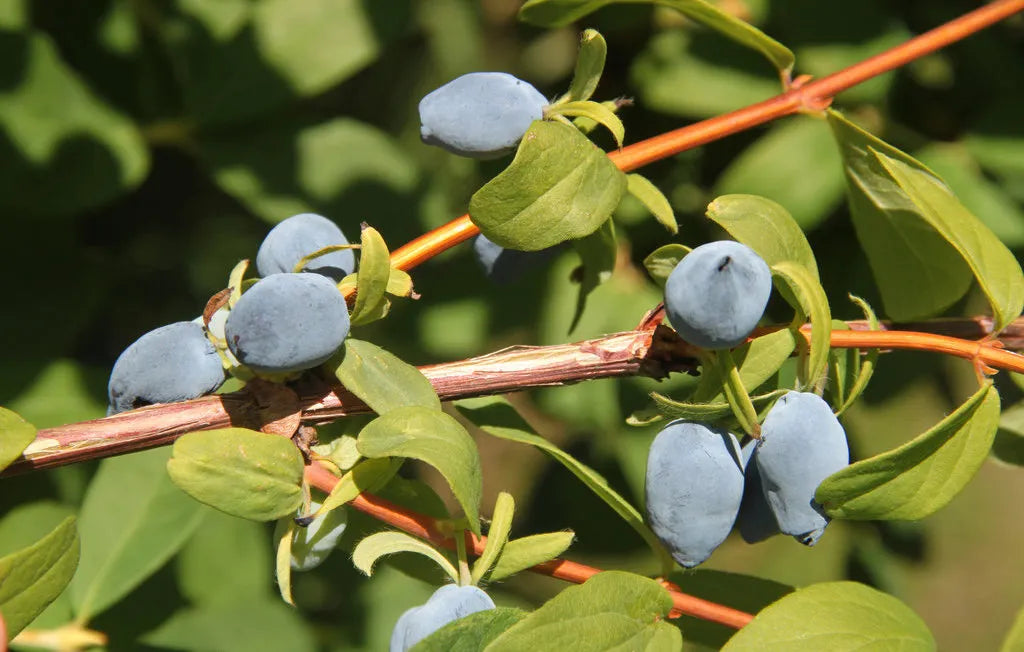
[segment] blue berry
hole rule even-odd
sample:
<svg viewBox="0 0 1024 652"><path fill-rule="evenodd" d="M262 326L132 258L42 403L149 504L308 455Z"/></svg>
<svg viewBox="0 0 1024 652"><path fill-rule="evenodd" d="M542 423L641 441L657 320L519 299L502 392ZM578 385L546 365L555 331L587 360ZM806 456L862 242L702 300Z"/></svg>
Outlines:
<svg viewBox="0 0 1024 652"><path fill-rule="evenodd" d="M261 277L282 273L291 273L302 258L328 246L350 244L336 223L317 214L303 213L285 219L272 229L261 244L256 257L256 268ZM352 250L347 249L329 253L311 260L301 271L314 272L338 281L355 270L355 258Z"/></svg>
<svg viewBox="0 0 1024 652"><path fill-rule="evenodd" d="M474 613L495 608L495 604L485 592L474 586L445 585L437 589L427 602L420 606L411 608L402 614L394 627L390 641L389 652L404 652L412 648L417 643L447 624Z"/></svg>
<svg viewBox="0 0 1024 652"><path fill-rule="evenodd" d="M420 132L424 143L441 147L458 155L481 159L497 158L513 151L533 121L541 119L548 100L531 85L509 74L496 72L479 72L463 75L426 95L419 104Z"/></svg>
<svg viewBox="0 0 1024 652"><path fill-rule="evenodd" d="M736 241L716 241L695 248L679 262L666 281L664 301L669 322L687 342L706 349L725 349L740 345L755 327L763 314L771 292L772 284L770 268L752 249Z"/></svg>
<svg viewBox="0 0 1024 652"><path fill-rule="evenodd" d="M243 294L230 312L225 325L225 333L229 348L239 361L256 372L274 374L295 372L318 366L327 360L341 345L351 328L346 303L335 284L328 277L310 273L280 273L261 279Z"/></svg>
<svg viewBox="0 0 1024 652"><path fill-rule="evenodd" d="M501 285L513 282L533 268L542 265L556 253L559 247L552 247L538 251L522 251L504 248L494 243L481 234L474 239L474 253L486 276L495 283Z"/></svg>
<svg viewBox="0 0 1024 652"><path fill-rule="evenodd" d="M679 564L689 569L705 561L728 535L736 519L743 493L744 478L738 441L731 433L702 423L679 420L672 422L656 436L649 450L645 487L647 516L651 528Z"/></svg>
<svg viewBox="0 0 1024 652"><path fill-rule="evenodd" d="M742 453L745 472L744 492L738 517L737 524L741 537L748 543L757 543L779 533L780 531L774 515L765 497L757 464L757 440L751 439L742 448Z"/></svg>
<svg viewBox="0 0 1024 652"><path fill-rule="evenodd" d="M123 351L114 364L108 384L109 415L156 403L168 403L196 398L216 390L224 380L224 370L219 356L199 324L183 321L160 327L145 334Z"/></svg>
<svg viewBox="0 0 1024 652"><path fill-rule="evenodd" d="M845 432L827 402L813 393L788 392L779 399L765 418L755 456L764 494L782 533L793 536L804 545L815 545L829 521L820 505L813 500L818 485L826 478L849 464L849 451Z"/></svg>

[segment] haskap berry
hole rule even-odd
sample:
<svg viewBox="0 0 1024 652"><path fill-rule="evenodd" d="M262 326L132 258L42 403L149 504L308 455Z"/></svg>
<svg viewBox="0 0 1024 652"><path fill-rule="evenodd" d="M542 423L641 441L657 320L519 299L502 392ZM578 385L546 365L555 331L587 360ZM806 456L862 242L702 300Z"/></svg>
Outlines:
<svg viewBox="0 0 1024 652"><path fill-rule="evenodd" d="M542 265L555 254L560 247L556 246L537 251L522 251L501 247L481 234L475 238L473 246L476 259L483 269L486 276L495 283L501 285L511 283L532 269Z"/></svg>
<svg viewBox="0 0 1024 652"><path fill-rule="evenodd" d="M745 477L744 492L737 520L737 527L743 540L751 544L759 542L780 533L774 514L765 497L757 464L757 439L751 439L742 448L742 453Z"/></svg>
<svg viewBox="0 0 1024 652"><path fill-rule="evenodd" d="M258 281L241 296L229 314L225 326L225 334L229 349L241 363L260 373L276 374L300 371L323 364L341 345L351 329L346 302L335 284L328 277L313 273L283 273L269 276Z"/></svg>
<svg viewBox="0 0 1024 652"><path fill-rule="evenodd" d="M744 341L757 324L765 310L772 288L771 271L765 261L746 245L733 241L716 241L695 248L678 263L666 281L664 299L667 317L674 328L687 342L706 349L723 349L735 347Z"/></svg>
<svg viewBox="0 0 1024 652"><path fill-rule="evenodd" d="M496 158L513 151L533 121L543 118L543 109L549 104L546 98L530 84L506 73L494 72L477 72L461 76L426 95L419 103L420 133L424 143L441 147L458 155L481 159Z"/></svg>
<svg viewBox="0 0 1024 652"><path fill-rule="evenodd" d="M322 216L311 213L303 213L284 219L272 229L261 244L257 253L256 265L259 276L266 277L275 274L296 272L295 267L302 258L329 246L350 244L337 224ZM344 249L319 256L308 262L301 271L317 273L338 281L355 270L355 258L351 249Z"/></svg>
<svg viewBox="0 0 1024 652"><path fill-rule="evenodd" d="M389 652L404 652L412 648L417 643L447 624L474 613L495 608L495 604L484 591L475 586L457 586L452 584L443 586L436 590L425 604L410 608L400 616L393 630L390 641Z"/></svg>
<svg viewBox="0 0 1024 652"><path fill-rule="evenodd" d="M645 482L646 510L651 528L679 564L688 568L701 564L727 537L735 522L743 494L744 480L739 444L734 435L724 430L703 423L679 420L672 422L657 435L650 447Z"/></svg>
<svg viewBox="0 0 1024 652"><path fill-rule="evenodd" d="M782 396L771 409L763 422L755 458L764 494L781 532L793 536L804 545L815 545L830 520L814 498L817 487L825 478L849 465L849 450L845 432L827 402L816 394L791 391Z"/></svg>
<svg viewBox="0 0 1024 652"><path fill-rule="evenodd" d="M192 399L216 390L224 380L225 374L221 359L199 324L183 321L160 327L145 334L123 351L114 364L108 384L109 415L156 403L166 403Z"/></svg>

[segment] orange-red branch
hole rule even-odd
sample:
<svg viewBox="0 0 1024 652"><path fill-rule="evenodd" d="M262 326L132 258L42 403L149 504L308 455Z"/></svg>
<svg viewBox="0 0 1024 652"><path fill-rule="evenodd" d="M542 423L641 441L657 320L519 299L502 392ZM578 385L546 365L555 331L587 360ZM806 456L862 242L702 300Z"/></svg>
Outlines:
<svg viewBox="0 0 1024 652"><path fill-rule="evenodd" d="M399 506L371 494L363 493L349 504L356 509L405 532L450 549L455 549L455 540L438 531L434 519ZM754 615L670 589L674 609L682 613L739 629L748 623ZM597 568L562 559L556 559L530 568L532 571L574 583L582 583L602 570ZM314 463L306 467L306 479L313 486L328 494L339 480L320 464ZM481 555L486 544L486 537L480 537L467 533L465 538L466 548L477 556Z"/></svg>
<svg viewBox="0 0 1024 652"><path fill-rule="evenodd" d="M621 170L630 171L690 149L803 110L815 111L826 107L838 93L883 73L888 72L971 35L1024 9L1024 0L996 0L886 51L819 80L794 86L781 95L747 107L662 134L609 153L609 157ZM480 233L466 214L396 249L392 255L392 265L406 271Z"/></svg>

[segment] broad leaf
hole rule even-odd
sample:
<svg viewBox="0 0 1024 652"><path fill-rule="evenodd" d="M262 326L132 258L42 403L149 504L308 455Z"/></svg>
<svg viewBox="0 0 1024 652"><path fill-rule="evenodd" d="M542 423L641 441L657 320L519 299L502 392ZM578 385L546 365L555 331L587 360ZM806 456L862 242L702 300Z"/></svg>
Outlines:
<svg viewBox="0 0 1024 652"><path fill-rule="evenodd" d="M942 182L930 173L922 170L920 164L912 165L878 151L871 152L913 203L922 217L957 250L971 270L989 301L994 313L993 331L999 332L1020 315L1024 304L1024 273L1015 257L984 224L968 211Z"/></svg>
<svg viewBox="0 0 1024 652"><path fill-rule="evenodd" d="M406 533L395 531L387 531L373 534L363 539L356 547L352 554L352 562L355 567L368 576L373 575L373 566L380 557L403 552L411 552L423 555L436 562L453 581L458 581L459 575L453 564L440 552L429 544Z"/></svg>
<svg viewBox="0 0 1024 652"><path fill-rule="evenodd" d="M751 25L731 16L705 0L651 0L651 4L657 4L674 8L688 17L737 42L760 52L786 77L791 70L794 62L793 52ZM526 22L547 27L558 27L566 25L604 6L614 3L618 0L529 0L519 10L519 18Z"/></svg>
<svg viewBox="0 0 1024 652"><path fill-rule="evenodd" d="M650 211L657 221L661 224L672 234L677 234L678 226L674 212L670 203L663 193L651 182L645 177L636 173L627 175L627 191L638 200Z"/></svg>
<svg viewBox="0 0 1024 652"><path fill-rule="evenodd" d="M479 652L485 649L489 643L512 626L527 616L527 613L519 609L507 607L497 607L468 615L449 623L415 645L409 652Z"/></svg>
<svg viewBox="0 0 1024 652"><path fill-rule="evenodd" d="M592 469L545 439L533 433L532 429L507 400L501 397L486 397L459 401L454 404L467 419L492 436L533 446L544 452L560 463L578 478L621 517L646 541L658 558L664 560L665 552L663 547L655 536L645 524L642 515L622 496L608 485L606 480Z"/></svg>
<svg viewBox="0 0 1024 652"><path fill-rule="evenodd" d="M225 604L185 608L175 613L156 628L139 638L140 643L164 649L181 650L214 650L222 652L248 652L286 650L290 652L313 652L320 649L313 632L296 610L266 598L252 597L246 600Z"/></svg>
<svg viewBox="0 0 1024 652"><path fill-rule="evenodd" d="M79 529L82 540L82 552L79 568L68 590L72 608L79 619L86 621L116 603L160 568L184 545L201 521L205 510L174 486L165 471L169 450L165 448L104 460L89 486L80 513Z"/></svg>
<svg viewBox="0 0 1024 652"><path fill-rule="evenodd" d="M266 530L261 524L228 515L212 509L203 509L204 514L199 526L182 548L176 559L176 572L179 590L193 605L219 605L246 601L258 596L269 596L271 562L271 551L267 544Z"/></svg>
<svg viewBox="0 0 1024 652"><path fill-rule="evenodd" d="M4 469L15 460L19 458L26 447L34 441L36 434L36 427L21 418L18 414L8 409L0 407L0 470Z"/></svg>
<svg viewBox="0 0 1024 652"><path fill-rule="evenodd" d="M672 243L658 248L644 259L643 264L654 281L663 288L668 277L682 259L692 249L682 244Z"/></svg>
<svg viewBox="0 0 1024 652"><path fill-rule="evenodd" d="M357 280L358 293L350 316L352 325L362 325L371 321L380 313L380 304L387 302L386 295L391 269L388 249L383 239L377 231L371 227L365 227L361 234L361 247Z"/></svg>
<svg viewBox="0 0 1024 652"><path fill-rule="evenodd" d="M349 337L344 342L344 357L334 372L341 383L376 412L382 415L394 409L410 406L419 406L440 411L440 401L432 386L419 370L374 344Z"/></svg>
<svg viewBox="0 0 1024 652"><path fill-rule="evenodd" d="M65 589L75 572L79 559L79 537L74 516L68 516L52 531L33 545L0 558L0 607L8 639L0 641L0 648L30 623Z"/></svg>
<svg viewBox="0 0 1024 652"><path fill-rule="evenodd" d="M604 153L574 127L560 122L536 121L526 133L511 165L472 196L469 209L472 220L486 237L500 246L525 251L541 250L571 239L581 238L592 233L605 223L619 203L627 185L625 176Z"/></svg>
<svg viewBox="0 0 1024 652"><path fill-rule="evenodd" d="M567 550L573 541L575 536L574 532L570 531L532 535L508 541L503 548L497 562L490 572L489 579L495 581L508 577L531 567L551 560L557 557Z"/></svg>
<svg viewBox="0 0 1024 652"><path fill-rule="evenodd" d="M754 195L727 195L716 198L709 204L706 213L708 218L717 223L738 241L754 250L771 267L778 263L788 261L793 262L807 269L815 280L819 279L817 266L813 252L801 228L784 207L770 199Z"/></svg>
<svg viewBox="0 0 1024 652"><path fill-rule="evenodd" d="M737 652L769 650L785 650L794 652L828 650L836 652L862 650L899 650L903 652L930 652L936 649L934 638L923 621L901 601L878 590L853 582L830 582L812 585L789 594L762 611L747 625L736 633L723 648L722 652Z"/></svg>
<svg viewBox="0 0 1024 652"><path fill-rule="evenodd" d="M824 376L827 370L831 328L831 314L826 295L820 283L808 268L791 261L783 261L772 265L772 276L782 283L787 292L782 292L787 298L794 297L796 304L792 306L801 314L811 318L811 333L810 350L806 363L803 383L809 387L816 385Z"/></svg>
<svg viewBox="0 0 1024 652"><path fill-rule="evenodd" d="M607 51L607 47L604 37L594 29L586 29L582 35L573 78L568 94L568 100L573 101L582 101L589 100L594 93L596 89L604 69Z"/></svg>
<svg viewBox="0 0 1024 652"><path fill-rule="evenodd" d="M288 438L241 428L227 428L186 434L174 442L172 458L167 462L167 471L176 485L197 500L229 514L258 521L274 520L292 512L301 504L304 461L296 446Z"/></svg>
<svg viewBox="0 0 1024 652"><path fill-rule="evenodd" d="M362 429L358 438L358 451L367 458L401 457L418 459L436 468L446 480L469 521L469 526L475 534L480 534L479 509L482 486L480 459L475 443L459 422L445 413L428 408L415 406L397 408L373 420Z"/></svg>
<svg viewBox="0 0 1024 652"><path fill-rule="evenodd" d="M894 450L856 463L830 476L818 488L815 498L831 517L861 520L913 520L928 516L951 501L975 474L987 456L998 425L1000 404L998 392L989 382L955 411L928 431Z"/></svg>
<svg viewBox="0 0 1024 652"><path fill-rule="evenodd" d="M666 589L653 580L634 574L616 571L607 571L595 575L581 585L567 588L494 640L488 647L489 652L549 649L571 649L582 652L595 652L617 648L624 650L681 650L680 630L664 623L663 619L672 607L672 600ZM666 636L671 644L653 648L647 644L652 640L663 640ZM672 635L656 631L667 626L676 633Z"/></svg>
<svg viewBox="0 0 1024 652"><path fill-rule="evenodd" d="M828 111L828 119L843 157L847 182L847 195L854 227L872 270L887 314L896 321L910 321L934 315L944 310L964 295L971 283L972 273L960 254L930 223L881 163L878 153L890 160L898 160L924 174L931 174L912 158L854 125L835 111Z"/></svg>

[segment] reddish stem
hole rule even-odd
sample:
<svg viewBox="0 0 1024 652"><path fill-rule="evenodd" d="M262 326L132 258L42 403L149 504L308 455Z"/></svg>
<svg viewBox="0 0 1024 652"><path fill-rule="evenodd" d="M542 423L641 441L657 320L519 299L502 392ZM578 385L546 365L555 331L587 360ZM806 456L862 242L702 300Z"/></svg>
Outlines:
<svg viewBox="0 0 1024 652"><path fill-rule="evenodd" d="M794 86L781 95L747 107L662 134L609 153L609 157L622 171L630 171L707 143L800 111L817 111L827 107L836 94L883 73L888 72L971 35L1024 9L1024 0L996 0L875 56L818 80ZM392 265L406 271L480 233L466 214L408 243L392 253Z"/></svg>
<svg viewBox="0 0 1024 652"><path fill-rule="evenodd" d="M405 532L449 549L455 549L455 541L438 530L433 518L409 510L377 496L363 492L350 503L352 507ZM680 592L669 590L673 600L673 608L684 614L719 623L737 629L743 627L754 618L751 614ZM597 568L562 559L555 559L532 567L531 571L575 583L582 583L602 570ZM310 484L328 494L339 480L325 468L316 463L306 466L306 479ZM481 555L486 544L486 537L480 537L467 533L465 541L467 549L477 556Z"/></svg>

